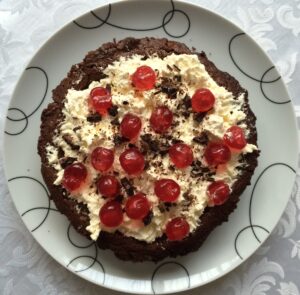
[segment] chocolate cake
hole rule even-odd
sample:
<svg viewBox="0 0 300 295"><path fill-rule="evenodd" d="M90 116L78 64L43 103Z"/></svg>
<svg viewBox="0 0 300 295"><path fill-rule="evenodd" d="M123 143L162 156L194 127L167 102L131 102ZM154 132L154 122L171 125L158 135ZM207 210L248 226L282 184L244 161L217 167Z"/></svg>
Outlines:
<svg viewBox="0 0 300 295"><path fill-rule="evenodd" d="M158 261L166 257L176 257L198 249L215 227L228 220L228 216L236 207L240 196L250 181L256 166L259 153L257 146L256 119L248 103L248 94L232 76L220 70L209 60L204 52L198 53L181 43L165 39L149 38L127 38L120 41L106 43L97 49L88 53L82 62L72 66L67 76L53 91L53 100L42 113L41 132L38 143L38 150L42 163L41 171L51 196L58 210L67 217L74 228L81 234L96 241L100 249L111 249L121 260L142 261Z"/></svg>

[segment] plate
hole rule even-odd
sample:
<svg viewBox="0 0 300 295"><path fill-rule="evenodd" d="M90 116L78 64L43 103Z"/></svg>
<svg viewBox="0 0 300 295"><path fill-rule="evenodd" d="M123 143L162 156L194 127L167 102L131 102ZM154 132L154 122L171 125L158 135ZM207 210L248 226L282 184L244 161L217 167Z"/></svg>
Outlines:
<svg viewBox="0 0 300 295"><path fill-rule="evenodd" d="M288 93L279 74L272 63L259 46L243 31L220 16L200 7L182 2L151 0L142 1L122 1L101 7L82 16L65 26L58 32L38 51L24 71L17 85L8 110L5 131L5 169L11 195L18 211L27 227L38 242L52 257L65 267L83 278L101 286L122 291L141 294L151 294L172 293L203 285L222 276L235 268L248 258L264 242L279 220L288 201L294 183L298 149L296 121ZM148 36L165 37L179 41L206 52L209 58L221 69L228 72L239 80L242 86L249 91L250 105L257 117L258 143L261 150L258 167L250 185L242 196L237 208L226 223L216 229L197 252L175 259L167 259L156 264L150 263L135 264L118 260L110 251L99 250L95 244L78 235L70 226L66 218L57 211L49 198L40 171L40 161L36 147L39 134L40 116L42 111L51 100L51 91L66 75L72 65L82 60L87 52L114 38L118 40L128 36L139 37Z"/></svg>

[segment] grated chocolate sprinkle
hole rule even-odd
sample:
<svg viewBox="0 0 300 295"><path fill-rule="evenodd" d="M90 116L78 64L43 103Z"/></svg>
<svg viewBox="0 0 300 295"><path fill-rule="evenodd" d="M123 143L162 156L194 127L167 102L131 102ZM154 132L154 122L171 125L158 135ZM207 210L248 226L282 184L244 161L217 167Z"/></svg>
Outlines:
<svg viewBox="0 0 300 295"><path fill-rule="evenodd" d="M78 126L72 129L74 130L72 131L76 132L76 131L81 129L81 126Z"/></svg>
<svg viewBox="0 0 300 295"><path fill-rule="evenodd" d="M146 226L150 224L152 220L153 216L153 212L151 211L150 211L147 216L144 217L143 220L144 225Z"/></svg>
<svg viewBox="0 0 300 295"><path fill-rule="evenodd" d="M123 195L119 195L115 197L115 200L120 203L122 203L124 199L124 196Z"/></svg>
<svg viewBox="0 0 300 295"><path fill-rule="evenodd" d="M109 115L113 116L114 117L118 115L118 106L115 105L110 108L108 110Z"/></svg>
<svg viewBox="0 0 300 295"><path fill-rule="evenodd" d="M123 143L127 142L128 140L128 139L117 134L115 135L114 136L113 141L116 146L121 145Z"/></svg>
<svg viewBox="0 0 300 295"><path fill-rule="evenodd" d="M98 113L94 113L90 114L87 118L87 121L92 123L99 122L100 122L102 118L100 114Z"/></svg>
<svg viewBox="0 0 300 295"><path fill-rule="evenodd" d="M142 134L141 138L148 146L151 151L154 152L159 152L159 144L157 140L153 140L151 134L148 133L143 135Z"/></svg>
<svg viewBox="0 0 300 295"><path fill-rule="evenodd" d="M68 166L74 163L77 159L73 157L63 157L65 158L61 158L59 161L62 168L64 169Z"/></svg>
<svg viewBox="0 0 300 295"><path fill-rule="evenodd" d="M120 124L118 117L114 118L111 122L111 124L115 126L119 126Z"/></svg>
<svg viewBox="0 0 300 295"><path fill-rule="evenodd" d="M80 148L80 146L75 144L74 144L73 140L74 141L73 137L71 135L67 134L63 135L62 137L66 143L70 146L72 150L79 150Z"/></svg>
<svg viewBox="0 0 300 295"><path fill-rule="evenodd" d="M194 116L194 121L198 122L196 123L201 123L203 120L206 114L206 112L203 112L199 113L195 113Z"/></svg>
<svg viewBox="0 0 300 295"><path fill-rule="evenodd" d="M121 184L125 190L128 196L130 196L134 195L134 187L131 182L128 178L125 177L120 180L121 182Z"/></svg>
<svg viewBox="0 0 300 295"><path fill-rule="evenodd" d="M166 94L171 99L176 99L177 97L178 88L177 86L171 79L167 78L163 78L162 80L161 87L161 91Z"/></svg>
<svg viewBox="0 0 300 295"><path fill-rule="evenodd" d="M174 64L173 66L175 70L177 70L179 73L181 71L179 67Z"/></svg>
<svg viewBox="0 0 300 295"><path fill-rule="evenodd" d="M199 136L195 136L193 139L193 141L199 144L203 145L207 144L209 140L207 134L204 132L202 132Z"/></svg>

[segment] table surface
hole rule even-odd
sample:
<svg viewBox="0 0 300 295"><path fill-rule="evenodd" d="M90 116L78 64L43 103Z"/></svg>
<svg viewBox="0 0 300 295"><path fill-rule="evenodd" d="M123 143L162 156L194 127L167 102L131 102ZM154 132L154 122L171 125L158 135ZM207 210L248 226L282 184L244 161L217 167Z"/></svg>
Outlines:
<svg viewBox="0 0 300 295"><path fill-rule="evenodd" d="M3 174L2 156L0 162L0 193L1 197L0 216L0 293L5 295L16 294L29 295L36 294L59 295L122 294L96 286L77 277L55 262L37 243L25 227L11 200ZM76 17L109 1L99 0L59 0L0 0L0 118L1 122L0 143L3 139L3 126L7 106L14 87L21 72L35 51L59 28ZM238 268L222 278L204 287L182 293L186 295L198 294L215 295L222 294L251 295L265 295L270 294L293 295L300 294L300 190L300 178L297 174L297 183L287 207L277 227L261 248L248 260ZM269 55L278 68L287 85L300 123L300 99L297 95L300 91L300 0L236 0L232 1L212 0L189 0L219 13L237 24L255 39Z"/></svg>

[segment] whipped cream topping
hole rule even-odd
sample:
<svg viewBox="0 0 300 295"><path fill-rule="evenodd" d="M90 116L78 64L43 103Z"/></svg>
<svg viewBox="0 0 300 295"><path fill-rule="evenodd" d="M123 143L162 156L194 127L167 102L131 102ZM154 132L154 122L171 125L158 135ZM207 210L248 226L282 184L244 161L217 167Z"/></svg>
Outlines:
<svg viewBox="0 0 300 295"><path fill-rule="evenodd" d="M171 219L178 216L185 217L190 227L191 232L195 230L199 224L199 218L208 204L206 192L207 187L213 180L223 180L231 187L238 178L243 164L240 160L242 153L250 153L257 149L256 145L247 144L243 150L238 153L233 153L230 161L222 170L218 169L205 174L199 174L199 167L207 167L203 157L203 153L205 146L195 142L194 138L205 132L210 140L221 139L228 128L237 124L244 129L245 135L249 134L246 124L240 123L247 118L243 108L245 101L244 92L237 97L223 87L219 86L210 76L196 55L172 54L162 59L155 55L145 59L140 55L134 55L129 58L122 57L103 70L106 78L91 83L87 89L79 91L70 88L65 98L63 110L64 119L59 126L53 139L53 144L47 146L48 161L57 171L56 185L61 185L64 170L59 161L58 148L63 149L65 157L75 158L80 162L84 162L89 171L91 183L80 192L69 196L87 205L89 212L90 223L87 228L93 240L97 239L101 230L112 231L118 230L124 234L149 243L163 235L167 222ZM115 158L113 169L119 179L126 177L131 180L136 192L144 192L151 203L153 216L149 224L145 226L142 221L131 220L124 213L124 222L116 229L105 228L99 221L99 210L106 201L101 195L97 194L95 183L100 174L91 167L89 155L96 146L115 149ZM150 166L140 176L130 179L121 168L119 161L119 155L127 147L128 143L115 145L114 138L120 132L117 125L110 123L114 120L121 122L124 115L129 112L138 115L142 121L142 128L139 141L135 144L138 148L143 149L143 135L150 135L152 140L170 144L170 138L181 140L192 148L196 165L183 169L175 169L167 154L160 153L155 155L149 151L145 157ZM131 82L131 76L140 65L148 65L158 73L157 85L164 83L164 79L176 80L180 86L175 98L169 98L167 93L160 91L156 88L148 91L136 92ZM90 114L88 103L90 91L95 87L105 87L110 84L113 105L118 107L118 114L116 118L108 115L98 122L89 122L87 119ZM201 87L208 88L214 94L216 101L213 109L207 113L202 122L198 122L193 113L184 111L184 102L186 97L192 97L196 89ZM174 113L174 122L172 127L166 135L155 134L149 124L149 119L154 106L166 105ZM169 178L174 180L181 186L181 193L177 201L171 204L163 204L154 193L154 181L162 178ZM80 148L74 150L66 140L66 136L72 140L72 144ZM123 192L126 201L127 194Z"/></svg>

